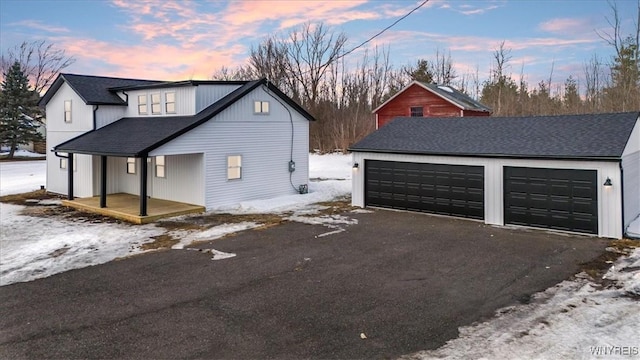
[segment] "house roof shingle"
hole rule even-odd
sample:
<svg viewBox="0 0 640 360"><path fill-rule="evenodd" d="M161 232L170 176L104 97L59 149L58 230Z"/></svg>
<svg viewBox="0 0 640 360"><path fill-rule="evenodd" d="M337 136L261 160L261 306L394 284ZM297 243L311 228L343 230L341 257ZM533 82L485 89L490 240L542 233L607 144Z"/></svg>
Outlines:
<svg viewBox="0 0 640 360"><path fill-rule="evenodd" d="M639 117L639 112L622 113L524 117L473 117L451 118L396 118L391 122L350 147L349 151L461 156L536 158L580 159L591 159L614 160L620 159Z"/></svg>
<svg viewBox="0 0 640 360"><path fill-rule="evenodd" d="M299 112L310 121L314 120L312 116L292 100L265 79L248 82L195 115L185 116L157 116L124 118L99 129L88 132L54 147L54 151L73 153L128 157L139 157L147 154L151 151L204 123L209 120L247 94L259 86L264 84L271 91Z"/></svg>
<svg viewBox="0 0 640 360"><path fill-rule="evenodd" d="M126 105L126 101L120 98L115 92L110 90L112 88L159 84L164 83L161 81L133 79L93 76L62 73L56 79L52 85L38 103L42 106L46 105L65 81L83 100L87 105Z"/></svg>

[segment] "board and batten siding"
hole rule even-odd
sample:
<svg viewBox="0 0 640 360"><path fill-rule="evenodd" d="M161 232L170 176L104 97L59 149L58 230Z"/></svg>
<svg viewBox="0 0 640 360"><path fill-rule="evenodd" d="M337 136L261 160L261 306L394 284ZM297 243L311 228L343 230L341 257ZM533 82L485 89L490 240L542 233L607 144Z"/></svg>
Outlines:
<svg viewBox="0 0 640 360"><path fill-rule="evenodd" d="M47 174L46 187L48 191L60 194L67 195L68 191L67 169L60 169L60 158L50 151L54 147L93 129L93 106L86 104L65 81L46 106L47 129L46 133L47 159ZM74 195L80 197L92 196L93 186L91 178L92 165L91 156L85 155L77 155L74 176ZM64 122L64 100L71 100L71 122Z"/></svg>
<svg viewBox="0 0 640 360"><path fill-rule="evenodd" d="M96 120L96 129L101 128L118 120L126 116L127 106L105 105L100 105L95 112Z"/></svg>
<svg viewBox="0 0 640 360"><path fill-rule="evenodd" d="M239 88L242 85L222 84L212 84L208 85L198 85L195 89L196 94L195 103L195 112L197 113L201 111L205 108L221 99L233 91Z"/></svg>
<svg viewBox="0 0 640 360"><path fill-rule="evenodd" d="M308 183L308 161L309 121L290 107L294 127L293 158L296 164L296 168L291 177L292 187L288 167L291 150L291 124L287 110L260 87L256 89L207 122L151 152L150 156L184 154L202 152L204 157L205 207L209 209L222 206L226 206L249 200L262 199L296 193L297 186ZM242 179L227 180L227 159L228 155L242 155ZM254 100L269 101L270 111L269 115L253 114Z"/></svg>
<svg viewBox="0 0 640 360"><path fill-rule="evenodd" d="M360 167L352 172L352 206L365 207L365 179L364 179L366 160L379 160L423 163L484 166L485 224L504 225L504 213L503 168L507 166L518 167L597 170L598 198L598 237L622 238L622 220L621 179L619 166L618 162L593 161L547 160L494 158L443 156L396 154L363 152L353 152L353 163L358 163ZM602 185L609 176L615 186L606 188Z"/></svg>
<svg viewBox="0 0 640 360"><path fill-rule="evenodd" d="M153 89L148 89L127 91L128 99L128 106L126 112L125 117L136 117L169 116L192 115L196 114L195 105L195 87L191 86L185 86L181 87L173 87ZM169 92L175 92L176 103L175 101L176 112L167 114L165 106L165 94ZM161 96L161 114L152 114L151 105L151 94L154 94L158 92ZM138 114L138 95L146 95L147 99L147 114Z"/></svg>
<svg viewBox="0 0 640 360"><path fill-rule="evenodd" d="M626 229L634 219L640 216L640 117L636 123L623 153L621 166L623 170L623 178L624 212L624 228Z"/></svg>
<svg viewBox="0 0 640 360"><path fill-rule="evenodd" d="M157 177L155 169L156 161L155 157L152 157L148 173L151 180L150 189L150 196L154 198L205 206L204 189L204 155L201 153L198 154L171 155L165 157L165 169L166 173L164 178Z"/></svg>

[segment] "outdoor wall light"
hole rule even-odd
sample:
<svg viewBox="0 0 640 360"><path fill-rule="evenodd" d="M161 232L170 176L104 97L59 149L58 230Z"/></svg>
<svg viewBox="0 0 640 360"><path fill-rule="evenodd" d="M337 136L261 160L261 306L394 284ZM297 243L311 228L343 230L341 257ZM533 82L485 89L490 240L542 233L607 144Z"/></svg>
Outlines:
<svg viewBox="0 0 640 360"><path fill-rule="evenodd" d="M352 168L355 170L357 170L359 168L359 164L358 163L354 163Z"/></svg>
<svg viewBox="0 0 640 360"><path fill-rule="evenodd" d="M603 185L606 187L610 187L612 186L612 182L610 178L608 176L607 178Z"/></svg>

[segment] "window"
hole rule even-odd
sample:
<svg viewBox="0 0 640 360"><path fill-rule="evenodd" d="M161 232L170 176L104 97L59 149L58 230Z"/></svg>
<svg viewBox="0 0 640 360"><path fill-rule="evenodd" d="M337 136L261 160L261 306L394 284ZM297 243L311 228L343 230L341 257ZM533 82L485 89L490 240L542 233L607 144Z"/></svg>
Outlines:
<svg viewBox="0 0 640 360"><path fill-rule="evenodd" d="M172 113L170 114L176 113L175 100L175 92L168 92L166 93L165 94L165 112L168 113Z"/></svg>
<svg viewBox="0 0 640 360"><path fill-rule="evenodd" d="M156 177L160 178L164 178L166 177L165 168L165 156L156 156L155 159L155 171Z"/></svg>
<svg viewBox="0 0 640 360"><path fill-rule="evenodd" d="M160 93L153 93L155 94L151 94L151 108L152 114L161 114L161 98Z"/></svg>
<svg viewBox="0 0 640 360"><path fill-rule="evenodd" d="M127 170L126 168L127 174L135 174L136 172L136 159L134 158L129 158L131 157L127 158Z"/></svg>
<svg viewBox="0 0 640 360"><path fill-rule="evenodd" d="M411 107L410 110L410 116L413 117L423 117L423 107Z"/></svg>
<svg viewBox="0 0 640 360"><path fill-rule="evenodd" d="M267 101L255 101L254 104L254 113L257 114L268 114L269 112L269 102Z"/></svg>
<svg viewBox="0 0 640 360"><path fill-rule="evenodd" d="M141 114L146 114L148 113L147 102L147 96L146 94L144 95L138 95L138 113Z"/></svg>
<svg viewBox="0 0 640 360"><path fill-rule="evenodd" d="M72 118L71 116L72 108L72 104L71 100L65 100L64 103L64 122L67 123L71 123Z"/></svg>
<svg viewBox="0 0 640 360"><path fill-rule="evenodd" d="M65 158L61 158L59 159L60 161L60 169L66 169L67 167L67 159Z"/></svg>
<svg viewBox="0 0 640 360"><path fill-rule="evenodd" d="M227 174L228 180L239 179L241 179L242 171L241 173L241 168L242 156L238 155L234 155L232 156L228 156L227 161Z"/></svg>

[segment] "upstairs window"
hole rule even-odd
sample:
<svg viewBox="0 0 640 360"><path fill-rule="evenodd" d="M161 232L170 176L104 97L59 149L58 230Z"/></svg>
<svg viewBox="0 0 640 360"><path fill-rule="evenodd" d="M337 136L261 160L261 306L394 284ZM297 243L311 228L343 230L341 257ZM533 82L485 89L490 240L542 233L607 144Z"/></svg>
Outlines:
<svg viewBox="0 0 640 360"><path fill-rule="evenodd" d="M410 116L413 117L423 117L423 107L411 107L410 110Z"/></svg>
<svg viewBox="0 0 640 360"><path fill-rule="evenodd" d="M269 114L269 102L267 101L254 101L254 113L257 114Z"/></svg>
<svg viewBox="0 0 640 360"><path fill-rule="evenodd" d="M127 169L126 167L127 174L135 174L136 172L136 159L134 158L128 157L127 160Z"/></svg>
<svg viewBox="0 0 640 360"><path fill-rule="evenodd" d="M160 93L154 93L152 94L151 95L151 108L152 114L161 114L162 109L161 108L161 98Z"/></svg>
<svg viewBox="0 0 640 360"><path fill-rule="evenodd" d="M228 156L227 161L227 176L228 180L241 179L242 171L241 172L242 164L242 156L238 155L231 155L233 156Z"/></svg>
<svg viewBox="0 0 640 360"><path fill-rule="evenodd" d="M155 171L156 177L160 178L164 178L166 177L165 168L165 156L156 156L155 159Z"/></svg>
<svg viewBox="0 0 640 360"><path fill-rule="evenodd" d="M146 94L144 95L138 95L138 113L142 115L147 114L148 114L147 100L147 96Z"/></svg>
<svg viewBox="0 0 640 360"><path fill-rule="evenodd" d="M169 92L165 93L165 112L168 114L175 114L176 112L175 96L175 92Z"/></svg>
<svg viewBox="0 0 640 360"><path fill-rule="evenodd" d="M71 123L72 119L72 101L70 100L65 100L64 103L64 122L67 123Z"/></svg>

